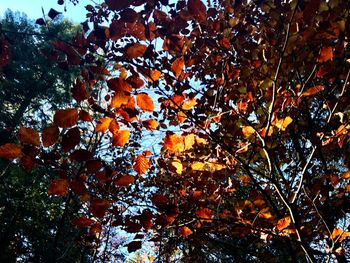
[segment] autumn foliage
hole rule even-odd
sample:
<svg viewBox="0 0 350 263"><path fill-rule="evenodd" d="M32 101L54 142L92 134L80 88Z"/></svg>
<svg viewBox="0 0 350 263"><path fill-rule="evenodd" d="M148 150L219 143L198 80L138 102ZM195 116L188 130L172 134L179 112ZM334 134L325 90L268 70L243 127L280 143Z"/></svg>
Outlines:
<svg viewBox="0 0 350 263"><path fill-rule="evenodd" d="M211 1L191 0L185 1L107 0L102 5L86 5L88 21L84 25L84 34L77 34L70 44L57 41L52 43L52 51L60 54L53 59L70 67L79 65L81 74L72 85L72 104L53 113L51 121L42 131L20 126L17 133L18 142L0 145L0 157L21 162L29 158L33 165L50 165L56 169L57 177L48 186L48 195L79 199L81 207L72 223L78 228L86 229L85 244L112 248L110 234L123 229L135 238L125 245L130 253L142 248L143 244L152 242L160 262L173 262L174 257L195 262L219 262L227 256L234 262L321 262L326 258L345 262L350 259L349 228L350 157L349 130L349 85L350 67L349 48L350 28L349 3L345 1L310 1L304 0L282 1ZM9 59L6 39L2 38L0 66Z"/></svg>

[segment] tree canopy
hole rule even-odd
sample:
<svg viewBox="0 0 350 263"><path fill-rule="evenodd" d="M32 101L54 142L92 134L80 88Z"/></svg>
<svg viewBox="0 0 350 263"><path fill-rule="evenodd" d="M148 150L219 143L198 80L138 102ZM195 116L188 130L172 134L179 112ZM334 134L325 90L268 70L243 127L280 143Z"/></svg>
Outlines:
<svg viewBox="0 0 350 263"><path fill-rule="evenodd" d="M344 262L350 261L349 226L350 161L349 156L349 45L350 29L349 2L340 0L249 1L245 0L179 1L157 0L107 0L101 4L86 5L87 21L83 22L83 32L79 32L70 40L54 39L43 53L63 69L79 68L80 72L69 87L73 100L55 111L49 119L33 118L45 122L44 128L26 122L15 130L17 140L0 145L0 156L19 164L50 168L55 171L55 178L47 184L47 196L65 201L55 235L63 242L66 237L61 232L66 223L81 231L78 241L84 260L95 262L112 262L139 250L146 253L143 260L166 262ZM11 61L9 35L3 30L0 43L1 52L0 67L5 68ZM65 254L55 247L52 262L60 262ZM59 13L52 8L47 16L54 21ZM36 22L46 27L48 18L41 18Z"/></svg>

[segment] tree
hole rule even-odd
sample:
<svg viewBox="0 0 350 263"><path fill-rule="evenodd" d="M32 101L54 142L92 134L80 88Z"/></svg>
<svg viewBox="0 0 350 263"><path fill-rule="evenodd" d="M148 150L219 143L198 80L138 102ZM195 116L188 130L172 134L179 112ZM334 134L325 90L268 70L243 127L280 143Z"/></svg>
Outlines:
<svg viewBox="0 0 350 263"><path fill-rule="evenodd" d="M66 20L58 20L54 22L48 22L47 27L40 30L37 26L24 15L8 10L0 21L2 42L8 44L9 61L1 67L0 75L2 79L0 83L0 121L1 125L0 136L0 144L11 143L17 140L12 132L24 125L40 129L53 112L52 107L67 105L70 101L69 86L77 71L73 68L67 71L59 68L57 64L47 59L43 54L50 46L49 42L57 40L57 38L68 41L75 32L79 31L79 27ZM20 261L33 262L50 262L52 253L52 245L63 254L59 262L72 262L80 259L80 251L77 244L75 244L80 231L71 226L69 220L65 221L62 233L66 236L64 241L60 240L55 241L55 232L59 221L62 215L62 200L51 198L47 195L47 186L56 172L47 166L38 166L32 151L28 147L22 151L26 151L27 155L21 159L21 165L17 162L12 164L6 160L1 160L0 165L0 205L1 209L0 216L1 225L0 230L0 247L2 252L0 256L0 262L16 262ZM28 140L37 141L36 137L28 136ZM67 214L73 213L73 208Z"/></svg>
<svg viewBox="0 0 350 263"><path fill-rule="evenodd" d="M350 32L349 2L336 0L324 1L211 1L191 0L172 3L165 0L156 1L108 0L102 5L86 5L88 21L84 25L85 36L77 35L71 45L57 41L53 47L60 52L67 65L82 65L81 76L75 81L72 91L77 106L57 110L52 120L56 133L42 132L44 147L20 137L18 143L0 146L0 156L11 159L20 158L24 144L57 154L57 160L49 160L51 165L62 171L63 175L51 182L48 193L68 198L80 196L81 208L73 224L89 231L87 239L101 245L92 260L112 261L116 245L126 246L129 252L138 251L146 240L156 243L159 261L232 262L297 262L348 261L349 166L348 111L349 96L348 87L349 75L348 40ZM118 228L134 235L132 242L115 242ZM144 140L152 135L156 138L148 143ZM39 156L44 163L48 161L44 156ZM57 126L61 135L57 137ZM38 136L38 131L30 131Z"/></svg>

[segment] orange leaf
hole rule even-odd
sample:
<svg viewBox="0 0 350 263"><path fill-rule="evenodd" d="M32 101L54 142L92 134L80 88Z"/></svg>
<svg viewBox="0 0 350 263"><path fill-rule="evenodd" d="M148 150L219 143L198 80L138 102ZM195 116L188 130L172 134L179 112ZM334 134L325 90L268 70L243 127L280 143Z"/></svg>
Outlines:
<svg viewBox="0 0 350 263"><path fill-rule="evenodd" d="M110 124L108 129L109 129L110 132L114 135L118 132L120 127L118 122L114 119L113 119Z"/></svg>
<svg viewBox="0 0 350 263"><path fill-rule="evenodd" d="M113 119L108 117L103 117L105 118L102 118L97 122L96 127L96 132L101 132L103 133L107 131Z"/></svg>
<svg viewBox="0 0 350 263"><path fill-rule="evenodd" d="M148 130L156 130L159 125L157 121L152 119L150 120L146 120L142 122L142 125Z"/></svg>
<svg viewBox="0 0 350 263"><path fill-rule="evenodd" d="M305 96L304 97L313 95L323 90L324 88L324 86L322 85L318 85L316 86L315 86L302 93L301 96Z"/></svg>
<svg viewBox="0 0 350 263"><path fill-rule="evenodd" d="M207 208L201 208L203 209L198 209L196 212L196 216L200 219L209 219L213 218L213 211L211 209ZM210 220L203 220L206 221L212 221Z"/></svg>
<svg viewBox="0 0 350 263"><path fill-rule="evenodd" d="M255 131L253 127L251 126L245 126L242 128L242 132L244 136L248 137L253 134L255 133Z"/></svg>
<svg viewBox="0 0 350 263"><path fill-rule="evenodd" d="M186 237L192 234L193 232L191 229L186 226L182 227L179 229L179 234L184 237Z"/></svg>
<svg viewBox="0 0 350 263"><path fill-rule="evenodd" d="M180 123L182 123L187 119L187 115L182 111L181 111L177 113L177 117Z"/></svg>
<svg viewBox="0 0 350 263"><path fill-rule="evenodd" d="M107 81L107 85L109 88L110 89L118 93L119 92L131 92L133 89L131 85L125 80L121 78L112 78Z"/></svg>
<svg viewBox="0 0 350 263"><path fill-rule="evenodd" d="M133 166L134 172L135 170L138 174L140 176L146 173L150 166L150 160L147 158L142 154L138 155L138 156L135 161L135 165Z"/></svg>
<svg viewBox="0 0 350 263"><path fill-rule="evenodd" d="M171 70L172 70L176 78L178 78L180 75L182 71L185 64L184 62L184 58L182 57L178 57L180 58L175 59L171 66Z"/></svg>
<svg viewBox="0 0 350 263"><path fill-rule="evenodd" d="M124 105L128 104L129 100L131 97L129 94L128 96L126 92L116 92L116 94L112 97L111 104L110 103L111 108L115 108L117 109Z"/></svg>
<svg viewBox="0 0 350 263"><path fill-rule="evenodd" d="M207 18L206 8L204 4L201 0L188 0L188 2L187 7L189 12L193 17L194 18L200 22L205 22Z"/></svg>
<svg viewBox="0 0 350 263"><path fill-rule="evenodd" d="M57 126L56 125L52 125L54 126L47 127L43 129L42 135L42 139L44 147L48 147L56 143L58 139L59 135L59 130Z"/></svg>
<svg viewBox="0 0 350 263"><path fill-rule="evenodd" d="M344 231L339 227L338 226L334 228L330 237L330 239L334 239L333 240L337 238L338 236L342 235Z"/></svg>
<svg viewBox="0 0 350 263"><path fill-rule="evenodd" d="M48 194L51 195L66 196L68 193L68 188L69 184L67 179L56 179L51 182L48 188Z"/></svg>
<svg viewBox="0 0 350 263"><path fill-rule="evenodd" d="M122 147L127 143L128 143L130 135L130 130L119 130L113 137L113 141L112 143L114 146L118 146Z"/></svg>
<svg viewBox="0 0 350 263"><path fill-rule="evenodd" d="M276 118L274 122L272 124L277 128L283 131L287 130L286 129L293 120L291 117L287 116L287 117L282 119L278 119Z"/></svg>
<svg viewBox="0 0 350 263"><path fill-rule="evenodd" d="M115 185L120 186L127 186L134 183L135 181L135 177L130 175L125 175L117 179L114 183Z"/></svg>
<svg viewBox="0 0 350 263"><path fill-rule="evenodd" d="M145 111L152 112L154 110L154 106L153 102L151 98L148 94L144 93L141 93L136 96L137 105L141 108L141 109Z"/></svg>
<svg viewBox="0 0 350 263"><path fill-rule="evenodd" d="M329 60L333 60L333 50L331 46L324 46L326 47L322 47L318 60L320 62L325 62Z"/></svg>
<svg viewBox="0 0 350 263"><path fill-rule="evenodd" d="M291 221L291 218L288 216L284 218L279 220L277 223L277 230L281 231L282 230L286 228L290 225Z"/></svg>
<svg viewBox="0 0 350 263"><path fill-rule="evenodd" d="M171 152L180 152L184 151L184 143L183 138L179 136L176 134L172 134L168 133L164 139L164 145L165 149Z"/></svg>
<svg viewBox="0 0 350 263"><path fill-rule="evenodd" d="M19 140L20 140L22 144L27 144L39 146L40 145L40 141L38 132L31 128L21 127L19 130Z"/></svg>
<svg viewBox="0 0 350 263"><path fill-rule="evenodd" d="M0 157L1 157L8 159L15 159L21 156L22 152L21 147L18 145L10 143L6 143L8 144L1 145L0 148Z"/></svg>
<svg viewBox="0 0 350 263"><path fill-rule="evenodd" d="M72 108L67 108L69 109L63 109L56 111L55 115L54 116L54 123L60 127L63 128L69 128L73 126L77 123L78 119L78 113L76 109Z"/></svg>
<svg viewBox="0 0 350 263"><path fill-rule="evenodd" d="M195 104L196 106L196 98L192 98L192 99L187 100L183 103L181 108L184 110L190 110Z"/></svg>
<svg viewBox="0 0 350 263"><path fill-rule="evenodd" d="M151 82L157 81L160 77L161 76L161 72L157 70L151 70L149 76L146 76L148 81Z"/></svg>
<svg viewBox="0 0 350 263"><path fill-rule="evenodd" d="M130 59L136 58L142 56L143 56L147 49L147 46L137 43L136 43L131 46L127 48L126 52L126 56Z"/></svg>

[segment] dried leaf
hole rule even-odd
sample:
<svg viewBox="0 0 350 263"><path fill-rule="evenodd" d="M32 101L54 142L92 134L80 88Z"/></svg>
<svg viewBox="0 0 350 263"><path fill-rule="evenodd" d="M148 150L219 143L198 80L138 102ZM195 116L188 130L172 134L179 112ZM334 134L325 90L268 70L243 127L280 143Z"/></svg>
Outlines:
<svg viewBox="0 0 350 263"><path fill-rule="evenodd" d="M110 206L110 202L108 200L104 199L95 199L90 202L90 208L89 206L90 211L94 216L99 218L103 218L107 210Z"/></svg>
<svg viewBox="0 0 350 263"><path fill-rule="evenodd" d="M324 86L322 85L318 85L316 86L315 86L302 93L301 96L302 97L310 96L315 94L323 90L324 88Z"/></svg>
<svg viewBox="0 0 350 263"><path fill-rule="evenodd" d="M214 214L213 210L212 210L208 208L201 208L196 211L196 216L200 219L204 221L206 221L210 222L212 220L207 220L208 219L212 219ZM204 218L205 220L203 220Z"/></svg>
<svg viewBox="0 0 350 263"><path fill-rule="evenodd" d="M116 92L114 96L112 97L111 104L110 103L111 108L115 108L117 109L124 105L128 104L129 101L131 97L128 93L122 91L120 92Z"/></svg>
<svg viewBox="0 0 350 263"><path fill-rule="evenodd" d="M169 151L172 152L180 152L184 151L184 144L183 139L182 137L177 135L178 134L172 134L168 133L164 139L164 148Z"/></svg>
<svg viewBox="0 0 350 263"><path fill-rule="evenodd" d="M188 0L187 7L189 12L197 21L201 22L205 22L207 18L206 8L204 3L200 0Z"/></svg>
<svg viewBox="0 0 350 263"><path fill-rule="evenodd" d="M148 130L155 130L157 129L159 125L157 121L152 119L150 120L146 120L142 122L142 125Z"/></svg>

